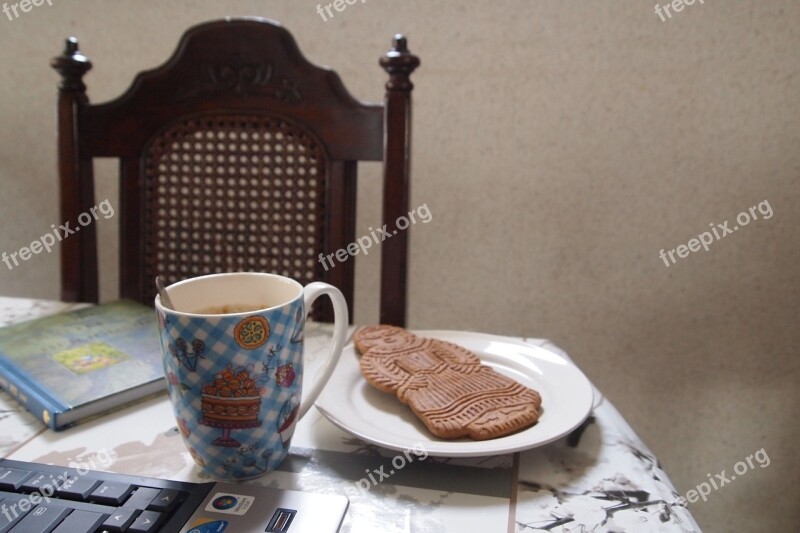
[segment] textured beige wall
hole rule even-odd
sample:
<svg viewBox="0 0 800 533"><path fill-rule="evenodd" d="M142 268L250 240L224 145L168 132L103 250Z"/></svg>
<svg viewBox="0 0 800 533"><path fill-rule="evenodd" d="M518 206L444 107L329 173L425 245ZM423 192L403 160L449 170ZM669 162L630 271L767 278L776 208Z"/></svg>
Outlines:
<svg viewBox="0 0 800 533"><path fill-rule="evenodd" d="M93 102L113 98L128 86L133 72L159 64L171 53L181 32L191 24L227 15L269 15L288 26L309 58L338 70L356 97L381 99L384 75L375 63L395 31L404 31L424 63L415 78L413 205L428 204L434 220L412 228L409 319L411 327L472 329L507 334L550 337L570 352L658 454L682 493L763 447L772 465L750 473L690 508L708 531L786 531L800 523L797 407L800 403L798 388L800 220L800 3L793 0L699 1L662 23L649 2L517 1L447 2L366 0L323 23L312 1L144 1L54 0L11 22L0 13L0 225L0 251L14 251L57 224L54 121L56 76L47 65L66 35L75 34L95 65L87 80ZM667 268L658 255L765 199L774 211L773 218L757 221ZM11 272L0 264L0 294L57 297L57 254L36 256ZM377 253L358 262L357 322L376 320ZM362 169L360 231L378 222L379 168L373 165ZM105 297L113 298L115 247L109 244L103 260ZM99 166L100 198L116 199L109 163ZM102 236L112 235L116 219L99 222Z"/></svg>

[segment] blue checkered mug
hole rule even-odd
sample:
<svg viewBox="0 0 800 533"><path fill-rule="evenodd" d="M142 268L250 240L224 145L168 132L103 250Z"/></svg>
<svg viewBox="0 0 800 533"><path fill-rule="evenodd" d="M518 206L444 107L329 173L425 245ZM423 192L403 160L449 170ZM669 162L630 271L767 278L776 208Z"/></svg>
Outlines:
<svg viewBox="0 0 800 533"><path fill-rule="evenodd" d="M275 469L286 457L295 425L311 407L335 368L346 339L348 320L347 303L338 288L317 281L304 287L293 279L269 273L241 272L209 275L188 279L165 288L174 308L166 308L158 295L155 299L164 368L169 396L182 438L196 464L211 477L222 480L242 480L257 477ZM302 395L303 369L303 332L307 312L314 300L323 295L329 296L333 305L335 322L330 354L315 383Z"/></svg>

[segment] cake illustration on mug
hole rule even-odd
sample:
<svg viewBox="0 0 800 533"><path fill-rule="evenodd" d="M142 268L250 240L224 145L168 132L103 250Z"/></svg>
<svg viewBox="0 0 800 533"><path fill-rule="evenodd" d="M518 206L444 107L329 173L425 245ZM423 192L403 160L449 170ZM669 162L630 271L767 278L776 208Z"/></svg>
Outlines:
<svg viewBox="0 0 800 533"><path fill-rule="evenodd" d="M232 430L259 427L262 423L259 418L261 403L261 397L257 382L259 375L244 367L233 369L229 364L225 370L215 375L214 380L202 386L201 404L202 416L200 423L207 426L221 429L223 433L213 441L214 445L226 447L238 447L242 444L230 435Z"/></svg>
<svg viewBox="0 0 800 533"><path fill-rule="evenodd" d="M288 363L283 365L282 365L277 368L275 374L276 383L283 387L290 387L294 382L296 375L292 364Z"/></svg>

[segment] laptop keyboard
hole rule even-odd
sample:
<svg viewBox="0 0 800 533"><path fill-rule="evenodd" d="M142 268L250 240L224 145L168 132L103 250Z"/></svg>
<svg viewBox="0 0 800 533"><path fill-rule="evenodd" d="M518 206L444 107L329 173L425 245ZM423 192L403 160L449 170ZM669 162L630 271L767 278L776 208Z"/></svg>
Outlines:
<svg viewBox="0 0 800 533"><path fill-rule="evenodd" d="M191 483L81 469L68 468L34 463L0 459L0 533L83 533L118 532L137 533L178 532L213 487L214 483Z"/></svg>

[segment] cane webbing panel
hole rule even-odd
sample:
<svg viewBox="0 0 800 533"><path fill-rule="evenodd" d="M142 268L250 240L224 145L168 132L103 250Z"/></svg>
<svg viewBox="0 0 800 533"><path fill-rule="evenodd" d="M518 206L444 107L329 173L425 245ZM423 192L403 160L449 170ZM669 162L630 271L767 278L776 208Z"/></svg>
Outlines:
<svg viewBox="0 0 800 533"><path fill-rule="evenodd" d="M143 220L145 281L159 275L168 283L208 273L235 271L272 272L292 277L304 284L320 278L320 267L317 258L322 249L325 202L325 154L316 140L288 120L268 116L205 115L185 119L170 127L151 141L144 152L144 206Z"/></svg>

